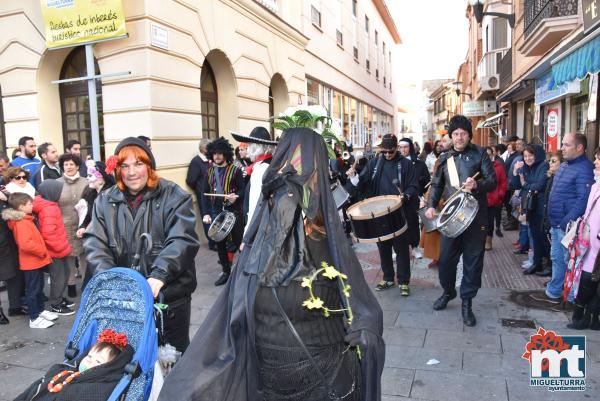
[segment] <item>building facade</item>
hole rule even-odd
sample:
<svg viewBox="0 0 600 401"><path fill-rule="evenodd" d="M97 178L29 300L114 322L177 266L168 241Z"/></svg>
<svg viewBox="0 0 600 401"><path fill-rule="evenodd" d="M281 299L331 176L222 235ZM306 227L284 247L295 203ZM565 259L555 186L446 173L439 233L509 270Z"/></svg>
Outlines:
<svg viewBox="0 0 600 401"><path fill-rule="evenodd" d="M383 1L201 0L123 0L128 38L93 44L96 73L104 75L97 83L101 151L108 156L122 137L144 135L153 139L153 149L162 176L182 183L189 161L196 152L199 138L230 137L230 131L248 132L257 125L270 127L270 118L291 105L319 103L329 108L349 139L361 143L379 133L393 130L394 94L390 61L394 46L401 41ZM78 139L87 151L91 146L88 91L85 83L53 84L56 80L84 76L86 69L83 46L47 51L39 0L5 0L0 3L0 88L3 117L0 129L0 150L14 148L21 136L30 135L38 142L53 142L61 151L69 139Z"/></svg>
<svg viewBox="0 0 600 401"><path fill-rule="evenodd" d="M597 55L600 50L599 10L600 4L597 0L573 0L553 1L515 0L509 12L514 14L516 22L513 30L511 48L501 61L500 76L501 88L497 96L502 108L510 112L509 131L530 142L541 144L548 150L560 149L562 138L566 132L578 132L586 135L588 142L588 154L590 158L599 141L598 126L596 119L598 108L597 84L600 59Z"/></svg>

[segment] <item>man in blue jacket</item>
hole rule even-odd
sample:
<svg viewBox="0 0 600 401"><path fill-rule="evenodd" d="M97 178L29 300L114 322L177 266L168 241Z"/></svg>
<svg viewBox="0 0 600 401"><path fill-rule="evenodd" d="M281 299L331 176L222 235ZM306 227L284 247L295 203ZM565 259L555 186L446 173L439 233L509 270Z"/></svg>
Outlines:
<svg viewBox="0 0 600 401"><path fill-rule="evenodd" d="M33 186L34 182L34 176L41 164L41 160L35 157L37 153L35 140L32 137L26 136L20 138L18 144L21 151L21 156L18 157L11 162L11 166L20 167L29 172L29 181Z"/></svg>
<svg viewBox="0 0 600 401"><path fill-rule="evenodd" d="M591 187L594 183L593 165L586 157L587 139L583 134L575 133L568 133L563 137L561 150L565 161L561 166L555 176L548 202L548 216L551 227L551 244L552 278L546 288L545 294L552 302L559 302L562 294L568 258L568 251L561 243L568 223L575 220L584 214ZM569 293L569 301L574 297Z"/></svg>

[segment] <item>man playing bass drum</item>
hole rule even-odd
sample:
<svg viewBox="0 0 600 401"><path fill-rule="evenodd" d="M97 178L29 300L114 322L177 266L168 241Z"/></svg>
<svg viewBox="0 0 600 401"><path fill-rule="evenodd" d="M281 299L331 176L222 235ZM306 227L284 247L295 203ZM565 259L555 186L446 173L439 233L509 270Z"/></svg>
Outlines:
<svg viewBox="0 0 600 401"><path fill-rule="evenodd" d="M442 235L439 262L439 279L444 291L441 297L433 303L433 310L442 310L447 306L448 302L458 296L455 288L457 265L462 253L463 258L463 274L460 290L462 302L462 317L465 325L474 326L477 322L472 310L472 301L481 285L487 224L487 193L495 188L496 182L494 167L484 149L472 143L472 126L470 121L462 115L456 115L450 120L448 132L452 140L452 148L440 156L440 163L433 179L426 217L432 220L435 216L435 208L442 196L447 200L464 184L464 191L469 192L477 199L479 208L475 218L466 230L455 239ZM479 172L477 179L472 178Z"/></svg>
<svg viewBox="0 0 600 401"><path fill-rule="evenodd" d="M413 166L411 162L400 154L398 150L398 141L396 136L392 134L387 134L382 137L380 155L370 160L365 168L357 175L353 167L347 173L353 186L357 186L359 191L368 197L386 195L392 195L403 196L403 208L407 208L417 196L418 188ZM409 284L411 275L409 246L411 226L407 231L401 235L392 239L377 243L380 256L381 266L384 276L382 281L374 288L379 291L395 287L394 278L393 256L392 249L396 254L397 269L396 273L400 290L402 296L410 296ZM407 210L406 213L416 213L416 210Z"/></svg>

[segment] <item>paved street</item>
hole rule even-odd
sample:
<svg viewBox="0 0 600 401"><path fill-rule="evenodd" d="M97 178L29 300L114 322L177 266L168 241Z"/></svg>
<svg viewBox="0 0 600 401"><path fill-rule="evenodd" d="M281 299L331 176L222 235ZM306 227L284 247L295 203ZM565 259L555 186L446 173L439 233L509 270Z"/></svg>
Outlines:
<svg viewBox="0 0 600 401"><path fill-rule="evenodd" d="M511 400L577 400L598 399L600 395L600 332L587 331L587 391L580 393L552 393L543 388L529 388L529 364L521 358L525 345L534 329L510 327L511 322L502 319L531 320L536 326L554 330L559 334L582 334L565 329L568 318L566 313L522 306L512 301L522 299L524 291L540 289L545 280L537 277L523 277L519 264L524 257L513 255L510 245L515 233L510 233L502 240L494 238L495 249L486 255L484 286L474 302L474 311L478 319L477 327L472 328L463 326L460 314L460 302L454 299L446 310L436 313L430 306L440 292L437 282L437 271L426 269L428 260L416 260L413 269L412 295L402 299L397 288L376 294L384 311L386 351L386 367L383 378L384 400ZM10 400L53 363L61 360L65 340L73 318L60 318L56 327L46 330L30 330L24 318L13 318L10 325L0 327L0 401ZM218 271L216 254L203 247L197 258L199 285L193 298L192 333L197 331L219 290L212 285ZM376 247L371 245L356 246L368 282L375 283L380 277ZM0 296L6 307L6 293L2 292Z"/></svg>

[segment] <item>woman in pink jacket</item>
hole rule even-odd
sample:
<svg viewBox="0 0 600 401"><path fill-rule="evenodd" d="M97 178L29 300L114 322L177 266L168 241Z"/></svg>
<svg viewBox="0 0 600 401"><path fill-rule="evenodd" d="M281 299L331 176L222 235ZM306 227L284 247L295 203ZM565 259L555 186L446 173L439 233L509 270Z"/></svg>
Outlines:
<svg viewBox="0 0 600 401"><path fill-rule="evenodd" d="M578 292L574 304L574 309L571 323L567 325L568 328L580 330L588 328L595 330L600 330L600 322L599 318L600 304L600 259L598 256L600 249L600 147L595 152L594 168L595 182L591 189L587 204L586 211L584 215L590 230L590 245L581 263L583 263Z"/></svg>

